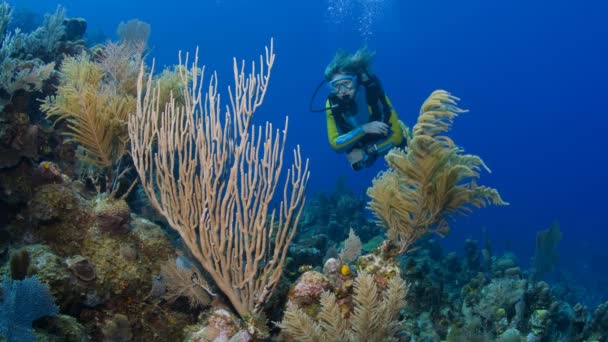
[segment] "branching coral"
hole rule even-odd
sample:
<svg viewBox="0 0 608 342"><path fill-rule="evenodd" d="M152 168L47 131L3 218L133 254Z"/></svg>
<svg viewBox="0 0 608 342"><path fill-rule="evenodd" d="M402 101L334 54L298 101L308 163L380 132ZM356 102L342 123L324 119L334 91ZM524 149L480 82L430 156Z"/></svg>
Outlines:
<svg viewBox="0 0 608 342"><path fill-rule="evenodd" d="M170 259L161 266L161 274L166 286L166 293L162 296L170 303L174 302L180 297L186 297L191 307L194 308L208 305L211 301L211 292L210 287L205 279L194 267L188 268L180 267L175 260Z"/></svg>
<svg viewBox="0 0 608 342"><path fill-rule="evenodd" d="M283 320L279 325L285 334L298 341L395 341L399 330L399 311L405 307L407 287L404 280L396 276L389 279L387 290L381 291L376 284L372 275L361 271L354 282L354 294L353 298L354 308L348 317L343 317L343 311L334 294L326 291L321 296L320 302L321 308L316 317L311 317L295 305L288 305Z"/></svg>
<svg viewBox="0 0 608 342"><path fill-rule="evenodd" d="M20 29L16 29L12 32L8 32L8 26L12 18L12 10L7 2L1 2L0 7L0 111L11 102L14 95L21 90L28 92L40 91L44 82L52 75L55 66L54 62L47 63L51 57L55 55L60 40L65 33L64 21L65 15L64 9L59 6L54 14L45 16L44 24L31 33L23 33Z"/></svg>
<svg viewBox="0 0 608 342"><path fill-rule="evenodd" d="M82 161L96 169L91 176L99 191L107 192L114 196L120 187L118 182L129 168L121 167L120 161L126 153L126 148L128 143L127 122L128 114L135 111L135 80L136 74L132 71L136 69L132 64L141 62L142 49L122 47L113 43L108 43L95 61L86 54L67 58L63 62L56 95L48 97L43 101L41 108L49 118L55 119L55 123L66 120L68 131L64 133L70 141L77 143L83 152L79 156ZM131 191L132 187L126 191L123 197Z"/></svg>
<svg viewBox="0 0 608 342"><path fill-rule="evenodd" d="M255 330L258 315L278 284L290 244L294 236L304 203L304 194L309 175L307 162L302 162L299 147L294 150L294 162L288 170L282 190L277 189L281 177L287 125L281 134L268 123L263 128L252 125L253 114L262 103L265 96L275 55L271 44L258 64L254 64L251 72L245 74L245 64L233 63L235 86L229 90L230 103L226 112L221 111L217 74L213 75L205 93L196 53L190 73L186 72L189 63L187 59L180 64L184 107L172 101L168 104L160 103L158 83L142 69L139 75L137 111L129 117L131 155L151 205L159 211L179 234L193 256L209 274L240 315ZM272 208L275 191L282 196L277 213Z"/></svg>
<svg viewBox="0 0 608 342"><path fill-rule="evenodd" d="M378 219L378 224L388 228L388 237L400 247L401 252L405 252L420 238L429 233L436 233L441 236L449 231L448 220L454 214L465 214L471 211L471 207L482 207L490 204L505 205L497 190L487 187L477 185L476 179L480 176L479 172L481 168L489 170L479 156L462 154L463 150L457 147L449 137L441 134L449 130L454 119L460 113L466 112L456 106L457 98L442 90L437 90L422 105L417 123L414 127L412 137L408 139L408 145L404 150L394 149L387 154L386 159L391 169L379 174L367 192L371 199L369 205Z"/></svg>
<svg viewBox="0 0 608 342"><path fill-rule="evenodd" d="M144 52L146 48L145 42L137 42L130 44L123 43L119 44L111 42L107 42L99 52L95 62L102 68L104 75L104 82L118 93L121 94L136 95L136 82L140 67L144 56Z"/></svg>
<svg viewBox="0 0 608 342"><path fill-rule="evenodd" d="M134 111L135 101L133 97L119 94L104 86L104 74L102 68L94 62L90 61L87 55L67 58L61 68L61 74L56 96L46 98L40 108L50 117L59 121L63 119L67 120L69 132L64 133L72 140L80 144L85 151L84 160L100 168L112 168L125 153L128 137L126 127L126 120L129 112Z"/></svg>
<svg viewBox="0 0 608 342"><path fill-rule="evenodd" d="M339 255L342 261L346 263L351 263L355 261L361 254L362 244L360 239L357 235L351 227L348 238L344 241L344 245Z"/></svg>

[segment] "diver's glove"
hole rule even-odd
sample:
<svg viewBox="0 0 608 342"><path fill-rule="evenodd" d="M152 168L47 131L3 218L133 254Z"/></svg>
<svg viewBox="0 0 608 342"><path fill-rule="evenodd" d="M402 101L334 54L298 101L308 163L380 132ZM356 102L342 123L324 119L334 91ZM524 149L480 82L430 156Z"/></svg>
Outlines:
<svg viewBox="0 0 608 342"><path fill-rule="evenodd" d="M376 145L371 145L373 146L368 146L362 149L358 148L352 150L347 154L347 158L353 170L358 171L368 167L372 165L376 160L378 156Z"/></svg>
<svg viewBox="0 0 608 342"><path fill-rule="evenodd" d="M367 154L363 149L359 148L355 148L348 152L347 157L352 169L356 171L360 170L366 167L368 163L369 156Z"/></svg>

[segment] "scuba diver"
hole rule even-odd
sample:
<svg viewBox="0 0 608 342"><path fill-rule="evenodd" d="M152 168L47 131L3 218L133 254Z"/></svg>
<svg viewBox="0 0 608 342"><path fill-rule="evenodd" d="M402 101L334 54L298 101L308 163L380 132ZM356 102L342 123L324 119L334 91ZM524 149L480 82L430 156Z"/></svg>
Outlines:
<svg viewBox="0 0 608 342"><path fill-rule="evenodd" d="M348 161L354 170L361 170L370 166L376 161L378 157L384 155L393 147L401 147L405 146L404 131L405 127L398 117L383 89L377 76L370 73L370 67L374 54L363 47L353 54L342 52L337 53L325 70L325 81L318 86L311 100L311 111L326 111L327 132L330 145L337 153L345 153ZM327 81L330 93L327 99L325 108L316 110L312 108L312 102L319 89Z"/></svg>

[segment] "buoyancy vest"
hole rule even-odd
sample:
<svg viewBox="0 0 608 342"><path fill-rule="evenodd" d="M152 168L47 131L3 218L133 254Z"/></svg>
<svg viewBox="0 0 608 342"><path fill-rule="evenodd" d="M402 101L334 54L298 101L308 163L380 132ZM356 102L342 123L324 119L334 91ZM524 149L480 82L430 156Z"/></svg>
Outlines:
<svg viewBox="0 0 608 342"><path fill-rule="evenodd" d="M367 122L380 121L389 124L392 109L387 100L385 93L377 76L371 74L368 80L361 83L365 92L365 98L369 108L356 108L357 105L355 99L350 99L347 101L340 100L336 95L330 95L329 100L332 107L331 112L339 132L342 134L349 132L356 127L349 118L353 111L363 110L369 114ZM362 139L361 144L358 145L370 143L369 139Z"/></svg>

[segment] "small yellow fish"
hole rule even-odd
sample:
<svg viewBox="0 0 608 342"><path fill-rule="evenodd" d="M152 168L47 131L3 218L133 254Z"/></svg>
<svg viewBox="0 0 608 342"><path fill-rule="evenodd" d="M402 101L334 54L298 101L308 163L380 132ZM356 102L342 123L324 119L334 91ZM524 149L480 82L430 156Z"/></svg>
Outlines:
<svg viewBox="0 0 608 342"><path fill-rule="evenodd" d="M342 265L340 269L340 273L344 276L349 276L351 272L350 273L350 269L348 265Z"/></svg>

